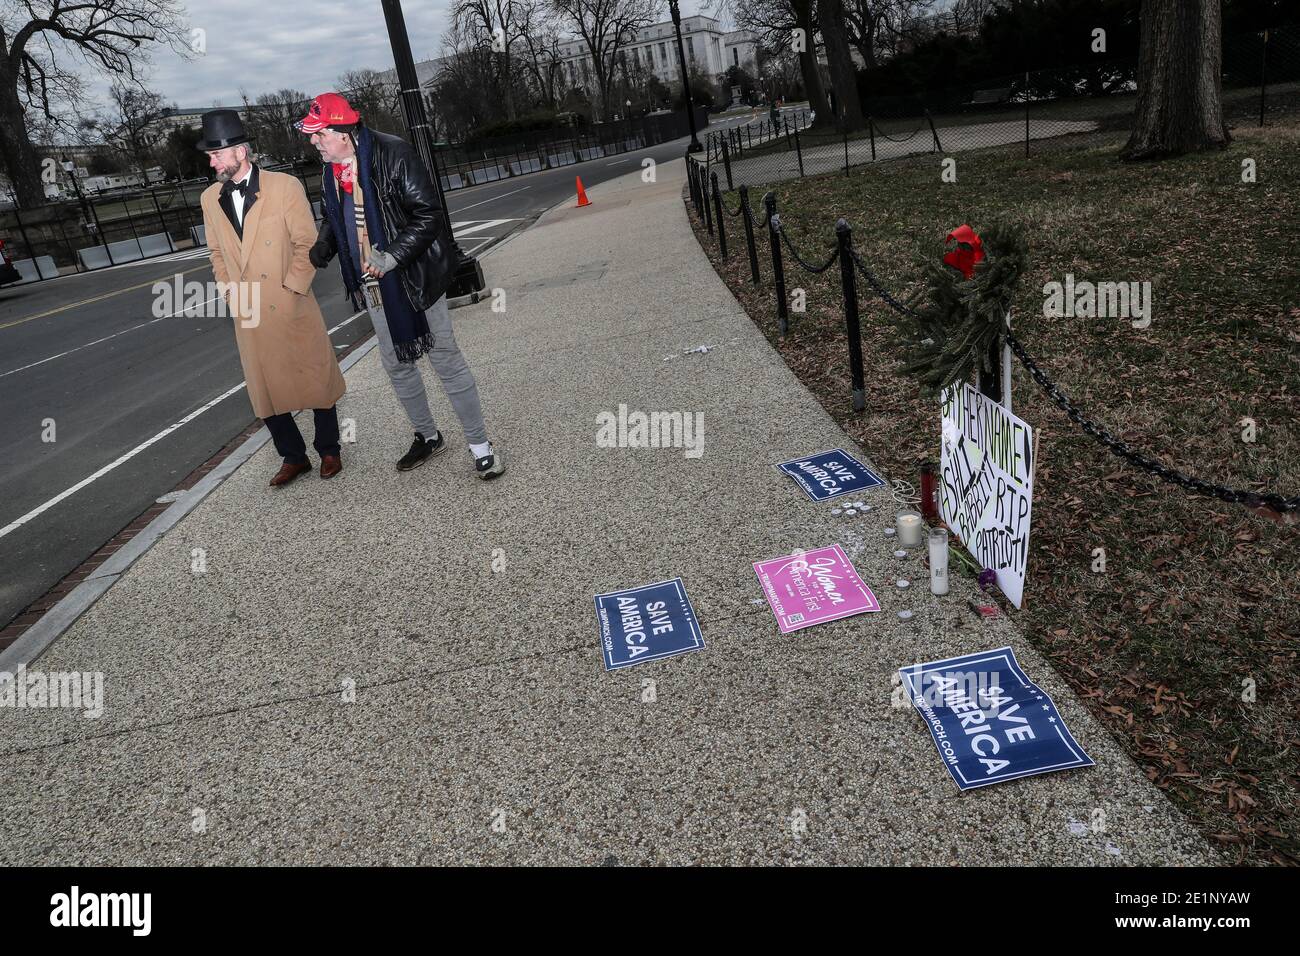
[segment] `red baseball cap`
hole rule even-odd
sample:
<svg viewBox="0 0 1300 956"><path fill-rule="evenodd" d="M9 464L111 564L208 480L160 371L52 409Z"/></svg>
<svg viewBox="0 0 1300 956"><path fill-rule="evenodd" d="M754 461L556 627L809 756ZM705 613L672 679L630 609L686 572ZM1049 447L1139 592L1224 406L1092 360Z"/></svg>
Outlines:
<svg viewBox="0 0 1300 956"><path fill-rule="evenodd" d="M310 134L332 126L341 125L353 125L359 122L359 116L342 95L332 92L327 92L319 95L313 100L306 116L294 124L295 128L302 132Z"/></svg>

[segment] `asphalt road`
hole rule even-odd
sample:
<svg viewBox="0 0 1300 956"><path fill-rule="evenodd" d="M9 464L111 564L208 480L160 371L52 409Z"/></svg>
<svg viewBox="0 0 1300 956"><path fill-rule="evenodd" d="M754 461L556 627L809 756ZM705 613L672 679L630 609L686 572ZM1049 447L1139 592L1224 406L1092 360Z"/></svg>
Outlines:
<svg viewBox="0 0 1300 956"><path fill-rule="evenodd" d="M0 290L0 511L0 628L5 625L253 421L229 320L201 316L203 310L175 308L179 315L154 316L154 283L213 279L204 250ZM591 186L633 170L648 156L659 162L680 157L687 141L682 139L644 150L448 193L456 236L468 253L477 254L532 223L543 211L575 194L575 175ZM318 274L313 287L339 350L373 332L367 316L353 318L336 265ZM483 265L488 288L492 287L490 257ZM394 461L405 450L393 448Z"/></svg>

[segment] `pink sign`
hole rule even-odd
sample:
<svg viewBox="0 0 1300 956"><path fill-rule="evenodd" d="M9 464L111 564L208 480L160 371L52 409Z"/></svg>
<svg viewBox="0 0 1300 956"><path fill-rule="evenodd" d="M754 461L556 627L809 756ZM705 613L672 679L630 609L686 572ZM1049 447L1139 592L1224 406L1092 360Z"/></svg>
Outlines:
<svg viewBox="0 0 1300 956"><path fill-rule="evenodd" d="M755 563L754 568L769 604L777 618L781 633L788 633L825 622L880 609L879 602L862 580L838 544L801 553Z"/></svg>

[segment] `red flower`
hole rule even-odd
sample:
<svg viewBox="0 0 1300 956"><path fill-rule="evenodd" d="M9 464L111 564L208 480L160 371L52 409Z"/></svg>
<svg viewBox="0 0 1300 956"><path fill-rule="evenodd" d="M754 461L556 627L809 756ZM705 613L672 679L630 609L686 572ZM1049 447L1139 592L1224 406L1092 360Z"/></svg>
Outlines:
<svg viewBox="0 0 1300 956"><path fill-rule="evenodd" d="M951 231L945 238L945 245L950 241L956 242L956 247L945 254L942 261L946 264L955 268L962 273L965 279L971 279L975 264L984 260L986 256L982 248L982 240L966 223Z"/></svg>

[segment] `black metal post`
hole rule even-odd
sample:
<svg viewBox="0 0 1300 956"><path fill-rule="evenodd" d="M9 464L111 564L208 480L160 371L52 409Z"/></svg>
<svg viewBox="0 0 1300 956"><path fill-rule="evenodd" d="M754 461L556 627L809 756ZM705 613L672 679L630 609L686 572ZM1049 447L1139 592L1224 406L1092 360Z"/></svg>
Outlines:
<svg viewBox="0 0 1300 956"><path fill-rule="evenodd" d="M708 175L704 175L702 182L702 186L704 190L704 209L706 225L708 231L711 236L714 232L712 210L712 205L709 199L707 188L707 184L709 180ZM714 172L713 176L716 177Z"/></svg>
<svg viewBox="0 0 1300 956"><path fill-rule="evenodd" d="M123 207L133 238L136 242L138 250L142 259L145 258L142 245L129 210L129 199L123 198Z"/></svg>
<svg viewBox="0 0 1300 956"><path fill-rule="evenodd" d="M681 32L681 16L677 0L669 0L671 18L674 25L679 63L683 86L684 100L688 118L691 140L687 151L691 153L699 152L703 149L697 138L695 114Z"/></svg>
<svg viewBox="0 0 1300 956"><path fill-rule="evenodd" d="M931 129L934 143L934 152L943 153L943 148L930 112L927 107L925 110L925 116Z"/></svg>
<svg viewBox="0 0 1300 956"><path fill-rule="evenodd" d="M739 188L739 194L742 206L742 216L744 223L748 255L750 263L752 280L753 284L758 285L760 280L756 246L753 233L752 213L749 204L747 185L742 184Z"/></svg>
<svg viewBox="0 0 1300 956"><path fill-rule="evenodd" d="M1002 381L1002 368L1003 350L1000 338L995 338L990 345L987 353L986 360L991 371L987 372L981 367L977 373L977 387L981 394L1000 404L1003 400Z"/></svg>
<svg viewBox="0 0 1300 956"><path fill-rule="evenodd" d="M799 130L797 122L794 129L794 140L797 156L800 174L800 178L804 178L804 166L801 149L799 135Z"/></svg>
<svg viewBox="0 0 1300 956"><path fill-rule="evenodd" d="M783 339L788 331L788 310L779 234L780 222L776 207L776 198L773 192L768 192L763 199L768 222L779 325L779 333Z"/></svg>
<svg viewBox="0 0 1300 956"><path fill-rule="evenodd" d="M90 220L95 223L95 239L103 243L110 265L115 265L108 240L102 229L93 200L88 201L82 192L77 181L74 169L68 170L69 177L73 185L74 190L84 214L89 209ZM76 264L75 250L72 263Z"/></svg>
<svg viewBox="0 0 1300 956"><path fill-rule="evenodd" d="M723 207L718 183L717 172L712 172L711 177L712 196L715 208L715 214L720 253L724 260L728 255L727 249Z"/></svg>
<svg viewBox="0 0 1300 956"><path fill-rule="evenodd" d="M1030 76L1029 71L1026 71L1025 78L1025 156L1027 160L1030 155L1030 127L1029 104L1030 100L1029 91Z"/></svg>
<svg viewBox="0 0 1300 956"><path fill-rule="evenodd" d="M874 128L874 123L872 117L868 116L868 125L871 149L872 163L876 162L876 148Z"/></svg>
<svg viewBox="0 0 1300 956"><path fill-rule="evenodd" d="M32 260L38 276L38 281L44 280L44 276L41 269L37 252L31 243L21 218L21 210L16 206L14 210L16 223L25 248L29 256Z"/></svg>
<svg viewBox="0 0 1300 956"><path fill-rule="evenodd" d="M456 264L453 279L447 293L449 297L472 296L476 299L486 285L480 264L476 258L466 255L455 240L437 162L436 152L415 70L400 0L381 0L382 7L393 53L407 130L433 181L445 220L446 230Z"/></svg>
<svg viewBox="0 0 1300 956"><path fill-rule="evenodd" d="M733 190L733 183L731 166L729 149L725 138L722 144L722 154L728 190Z"/></svg>
<svg viewBox="0 0 1300 956"><path fill-rule="evenodd" d="M847 125L845 124L842 129L844 152L844 159L845 165L844 170L847 177L849 170Z"/></svg>
<svg viewBox="0 0 1300 956"><path fill-rule="evenodd" d="M150 194L159 217L160 223L164 233L170 237L170 233L167 227L165 217L157 198L155 190L151 189Z"/></svg>
<svg viewBox="0 0 1300 956"><path fill-rule="evenodd" d="M856 285L852 248L851 229L845 219L841 218L836 225L842 280L846 329L848 340L852 389L852 404L854 412L863 412L865 407L863 367Z"/></svg>
<svg viewBox="0 0 1300 956"><path fill-rule="evenodd" d="M1259 124L1261 128L1265 125L1265 108L1267 77L1267 52L1269 35L1267 29L1263 33L1263 41L1261 67L1261 81L1259 119Z"/></svg>

